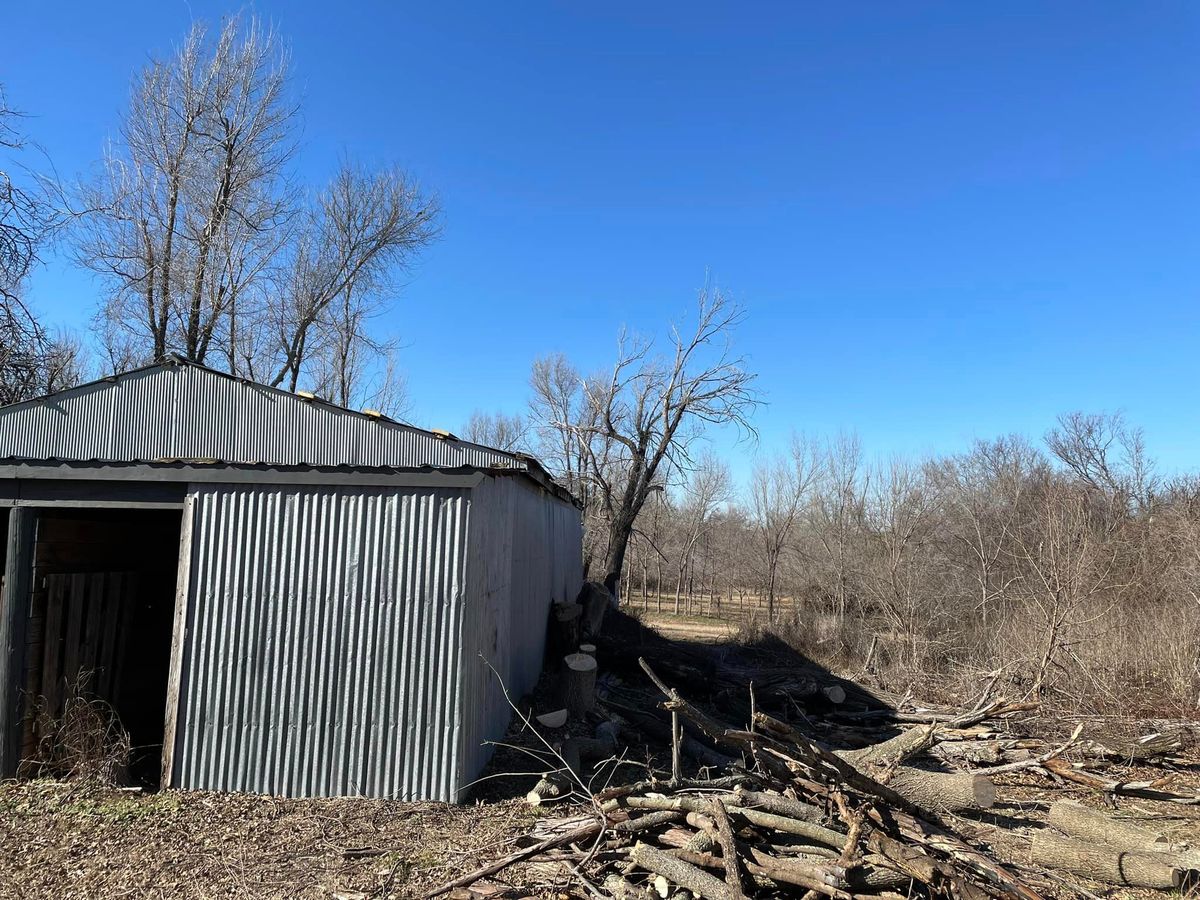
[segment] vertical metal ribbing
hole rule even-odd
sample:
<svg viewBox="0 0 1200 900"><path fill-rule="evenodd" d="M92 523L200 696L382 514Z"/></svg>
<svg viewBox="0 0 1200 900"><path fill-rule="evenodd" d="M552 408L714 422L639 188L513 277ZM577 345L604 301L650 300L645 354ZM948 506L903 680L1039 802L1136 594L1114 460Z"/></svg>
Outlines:
<svg viewBox="0 0 1200 900"><path fill-rule="evenodd" d="M459 699L446 688L458 682L461 579L465 557L467 495L465 490L219 486L197 488L193 565L183 663L186 690L180 701L179 786L303 795L367 794L451 799L456 761L455 723Z"/></svg>

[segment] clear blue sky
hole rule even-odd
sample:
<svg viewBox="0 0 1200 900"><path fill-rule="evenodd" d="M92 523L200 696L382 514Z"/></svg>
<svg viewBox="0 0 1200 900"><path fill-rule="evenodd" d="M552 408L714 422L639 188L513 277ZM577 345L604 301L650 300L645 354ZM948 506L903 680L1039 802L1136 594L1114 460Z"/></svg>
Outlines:
<svg viewBox="0 0 1200 900"><path fill-rule="evenodd" d="M817 432L855 429L872 452L954 450L973 439L1014 431L1038 437L1063 410L1125 410L1166 468L1200 467L1200 253L1200 7L1193 3L887 3L558 3L260 3L247 7L274 21L290 40L304 108L303 177L320 182L343 150L370 162L400 161L442 196L445 234L413 273L390 324L403 338L418 423L456 428L474 407L515 410L523 405L530 362L538 354L561 349L588 369L609 359L619 325L652 332L689 307L707 272L750 309L740 338L770 403L757 416L764 446L776 445L794 428ZM6 10L0 76L13 102L36 116L27 125L66 176L86 172L117 123L133 70L180 39L193 17L215 19L235 5L158 0L140 3L13 3ZM53 318L84 327L98 287L64 261L53 261L33 282L33 299Z"/></svg>

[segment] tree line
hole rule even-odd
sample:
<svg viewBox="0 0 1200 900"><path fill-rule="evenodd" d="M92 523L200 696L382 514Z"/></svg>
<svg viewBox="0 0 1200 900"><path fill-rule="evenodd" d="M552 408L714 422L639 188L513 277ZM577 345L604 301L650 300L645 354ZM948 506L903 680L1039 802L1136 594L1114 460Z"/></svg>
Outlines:
<svg viewBox="0 0 1200 900"><path fill-rule="evenodd" d="M585 563L591 577L605 580L625 604L647 612L711 616L784 638L819 661L845 669L865 666L904 679L998 672L1031 695L1101 709L1196 707L1200 700L1200 476L1160 477L1146 452L1142 433L1119 415L1068 413L1037 442L1018 435L977 442L964 452L916 459L872 456L852 434L822 439L797 433L783 452L760 447L748 484L739 487L706 439L714 426L735 425L753 442L754 378L732 347L741 312L720 293L704 290L691 329L673 328L661 355L650 341L621 335L614 364L587 377L558 355L539 360L532 366L530 407L523 415L474 414L465 429L467 438L534 452L573 490L585 509Z"/></svg>

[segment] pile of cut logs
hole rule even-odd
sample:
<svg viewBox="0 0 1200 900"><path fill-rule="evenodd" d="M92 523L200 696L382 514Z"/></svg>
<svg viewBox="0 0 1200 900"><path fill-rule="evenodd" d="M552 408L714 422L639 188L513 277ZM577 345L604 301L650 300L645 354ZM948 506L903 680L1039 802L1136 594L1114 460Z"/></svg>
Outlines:
<svg viewBox="0 0 1200 900"><path fill-rule="evenodd" d="M1140 781L1121 780L1110 773L1130 767L1163 767L1196 744L1197 732L1183 725L1119 745L1086 739L1081 728L1053 743L1021 732L1037 704L994 698L995 678L969 710L916 708L905 698L882 698L810 666L752 668L735 658L707 659L688 650L636 658L636 673L628 667L629 641L600 646L586 646L562 659L561 708L522 719L552 762L526 799L537 807L566 800L571 814L541 819L515 852L441 886L426 896L480 897L471 887L520 862L543 890L618 900L701 897L710 900L790 896L894 900L919 895L971 899L1075 896L1095 899L1085 883L1177 890L1193 886L1200 871L1200 851L1165 838L1156 821L1138 823L1117 805L1128 798L1200 807L1200 794L1174 785L1169 774ZM1102 800L1106 810L1066 796L1041 805L1036 814L997 795L1016 773L1045 787ZM640 747L661 751L649 758Z"/></svg>

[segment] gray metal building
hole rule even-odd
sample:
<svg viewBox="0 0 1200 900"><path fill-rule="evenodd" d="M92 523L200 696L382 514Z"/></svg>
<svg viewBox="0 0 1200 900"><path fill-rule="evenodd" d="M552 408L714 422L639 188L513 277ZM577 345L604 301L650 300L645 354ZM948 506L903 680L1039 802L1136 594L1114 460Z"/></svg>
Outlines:
<svg viewBox="0 0 1200 900"><path fill-rule="evenodd" d="M182 361L171 361L0 410L0 496L4 578L0 621L0 776L37 757L39 711L55 714L82 673L89 691L112 703L139 748L138 764L167 786L303 796L355 795L456 801L480 772L512 716L500 680L515 699L532 688L539 674L549 605L575 597L581 581L581 511L534 460L256 384Z"/></svg>

